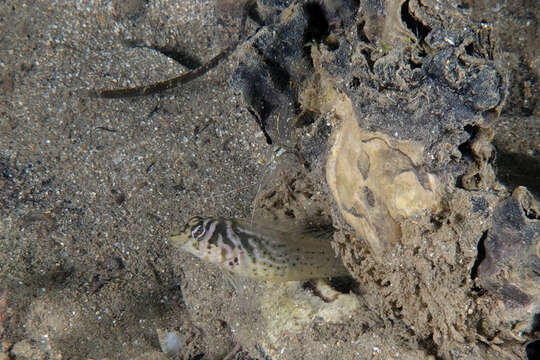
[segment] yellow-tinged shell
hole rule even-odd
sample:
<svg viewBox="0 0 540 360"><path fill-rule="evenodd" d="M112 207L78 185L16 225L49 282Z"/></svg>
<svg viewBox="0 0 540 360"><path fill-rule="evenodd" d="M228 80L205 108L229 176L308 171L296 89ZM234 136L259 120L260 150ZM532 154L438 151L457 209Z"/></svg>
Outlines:
<svg viewBox="0 0 540 360"><path fill-rule="evenodd" d="M343 219L352 227L357 237L366 241L376 258L381 262L396 243L400 243L402 239L401 222L438 208L441 196L439 181L435 175L426 172L423 168L423 159L424 149L421 143L395 138L381 132L370 131L360 128L354 107L349 97L335 88L331 80L319 68L319 76L310 87L301 94L300 99L304 107L313 111L332 112L335 123L329 142L330 147L325 166L327 182ZM314 65L320 56L314 47Z"/></svg>

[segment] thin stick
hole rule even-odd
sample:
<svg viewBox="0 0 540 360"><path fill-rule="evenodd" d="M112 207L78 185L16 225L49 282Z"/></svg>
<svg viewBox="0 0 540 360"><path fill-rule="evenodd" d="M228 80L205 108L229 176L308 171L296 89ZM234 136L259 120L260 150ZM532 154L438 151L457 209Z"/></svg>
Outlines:
<svg viewBox="0 0 540 360"><path fill-rule="evenodd" d="M90 96L105 98L123 98L143 96L160 92L166 90L174 88L178 86L189 82L203 75L216 66L217 66L220 61L228 57L236 48L241 41L236 41L236 42L222 51L202 66L174 78L144 86L130 88L112 89L90 89Z"/></svg>
<svg viewBox="0 0 540 360"><path fill-rule="evenodd" d="M238 46L245 39L244 33L246 26L247 15L251 1L248 1L244 6L241 22L239 36L238 40L228 47L221 51L221 52L206 63L199 67L174 78L148 85L130 88L112 89L92 89L88 92L90 96L105 98L123 98L143 96L153 94L185 84L205 74L218 65L220 61L226 59Z"/></svg>

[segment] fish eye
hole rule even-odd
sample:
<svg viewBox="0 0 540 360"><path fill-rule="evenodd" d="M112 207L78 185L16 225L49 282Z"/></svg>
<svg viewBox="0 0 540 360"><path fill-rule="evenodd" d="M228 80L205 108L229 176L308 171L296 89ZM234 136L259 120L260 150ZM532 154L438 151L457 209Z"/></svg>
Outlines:
<svg viewBox="0 0 540 360"><path fill-rule="evenodd" d="M203 236L205 232L205 228L201 224L192 228L191 234L193 238L197 240L198 239L202 236Z"/></svg>
<svg viewBox="0 0 540 360"><path fill-rule="evenodd" d="M203 219L199 216L195 216L191 218L190 218L188 222L188 224L192 227L193 227L197 225L202 222Z"/></svg>
<svg viewBox="0 0 540 360"><path fill-rule="evenodd" d="M203 220L200 216L195 216L191 218L185 224L183 229L182 232L191 232L192 229L198 225L202 224Z"/></svg>

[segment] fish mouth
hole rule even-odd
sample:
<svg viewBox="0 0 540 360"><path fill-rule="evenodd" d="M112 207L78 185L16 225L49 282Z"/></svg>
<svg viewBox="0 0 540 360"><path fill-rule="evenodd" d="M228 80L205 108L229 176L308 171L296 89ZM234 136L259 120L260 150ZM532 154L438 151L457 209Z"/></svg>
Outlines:
<svg viewBox="0 0 540 360"><path fill-rule="evenodd" d="M168 236L170 237L168 238L170 243L176 246L182 246L188 242L190 238L190 237L187 233L183 232L180 233L180 234Z"/></svg>

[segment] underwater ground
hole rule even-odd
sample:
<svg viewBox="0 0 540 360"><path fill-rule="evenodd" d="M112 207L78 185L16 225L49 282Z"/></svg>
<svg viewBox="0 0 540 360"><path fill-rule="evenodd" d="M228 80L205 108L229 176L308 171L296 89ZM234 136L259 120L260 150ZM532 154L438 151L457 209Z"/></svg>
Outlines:
<svg viewBox="0 0 540 360"><path fill-rule="evenodd" d="M89 0L81 1L3 1L0 10L0 359L479 359L534 359L540 351L540 214L536 200L540 196L539 13L535 1L335 0L303 1ZM331 225L336 229L331 243L352 276L321 282L270 283L233 277L169 244L168 239L193 215L251 218L276 226ZM164 80L200 67L241 37L238 47L207 74L177 88L137 98L104 99L90 96L90 89L131 87Z"/></svg>

